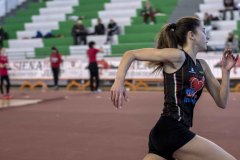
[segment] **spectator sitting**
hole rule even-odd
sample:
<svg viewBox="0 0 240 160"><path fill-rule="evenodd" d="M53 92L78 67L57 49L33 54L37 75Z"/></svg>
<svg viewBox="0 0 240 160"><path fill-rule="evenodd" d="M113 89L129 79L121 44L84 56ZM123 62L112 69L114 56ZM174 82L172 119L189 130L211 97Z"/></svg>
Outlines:
<svg viewBox="0 0 240 160"><path fill-rule="evenodd" d="M228 35L227 39L225 43L225 48L231 48L233 51L233 53L238 53L239 49L239 45L237 37L232 33L230 32Z"/></svg>
<svg viewBox="0 0 240 160"><path fill-rule="evenodd" d="M230 11L231 16L231 20L235 19L234 18L234 11L235 5L234 0L223 0L224 8L222 11L223 13L223 20L226 20L226 12L229 11Z"/></svg>
<svg viewBox="0 0 240 160"><path fill-rule="evenodd" d="M47 32L44 36L44 38L62 38L65 37L61 34L58 34L56 35L51 32Z"/></svg>
<svg viewBox="0 0 240 160"><path fill-rule="evenodd" d="M36 34L37 35L31 38L58 38L65 37L63 35L59 34L55 35L51 32L47 32L44 36L43 33L41 31L37 31Z"/></svg>
<svg viewBox="0 0 240 160"><path fill-rule="evenodd" d="M99 17L98 22L95 26L94 30L94 34L99 35L104 35L105 33L105 27L100 18Z"/></svg>
<svg viewBox="0 0 240 160"><path fill-rule="evenodd" d="M119 34L119 28L116 22L112 19L110 19L110 21L108 25L107 34L107 39L105 43L106 44L108 44L110 42L111 45L113 41L112 39L112 36L115 34Z"/></svg>
<svg viewBox="0 0 240 160"><path fill-rule="evenodd" d="M36 34L37 35L33 38L43 38L43 34L39 31L37 31Z"/></svg>
<svg viewBox="0 0 240 160"><path fill-rule="evenodd" d="M209 15L211 20L214 21L218 21L219 19L219 17L218 16L214 16L211 14Z"/></svg>
<svg viewBox="0 0 240 160"><path fill-rule="evenodd" d="M81 45L83 41L84 46L85 45L87 44L87 31L84 25L83 25L81 20L78 20L74 26L72 28L72 34L74 42L74 45Z"/></svg>
<svg viewBox="0 0 240 160"><path fill-rule="evenodd" d="M141 13L142 14L144 23L146 24L148 23L148 19L150 16L151 22L150 24L152 24L156 23L155 14L155 12L151 5L150 0L147 0L143 9Z"/></svg>
<svg viewBox="0 0 240 160"><path fill-rule="evenodd" d="M205 26L210 26L211 24L211 20L212 20L210 15L206 12L205 11L203 21Z"/></svg>

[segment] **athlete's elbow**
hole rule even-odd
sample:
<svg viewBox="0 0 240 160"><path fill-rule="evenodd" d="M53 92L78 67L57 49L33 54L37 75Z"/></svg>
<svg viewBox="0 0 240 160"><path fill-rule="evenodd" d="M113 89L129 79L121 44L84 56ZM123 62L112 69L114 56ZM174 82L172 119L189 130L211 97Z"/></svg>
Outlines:
<svg viewBox="0 0 240 160"><path fill-rule="evenodd" d="M219 102L221 103L217 103L217 106L222 109L225 109L227 105L227 103L225 102Z"/></svg>
<svg viewBox="0 0 240 160"><path fill-rule="evenodd" d="M128 59L135 60L136 58L136 57L133 51L131 50L127 51L126 51L123 56L124 57L126 57Z"/></svg>
<svg viewBox="0 0 240 160"><path fill-rule="evenodd" d="M217 106L222 109L226 109L226 106L221 105Z"/></svg>

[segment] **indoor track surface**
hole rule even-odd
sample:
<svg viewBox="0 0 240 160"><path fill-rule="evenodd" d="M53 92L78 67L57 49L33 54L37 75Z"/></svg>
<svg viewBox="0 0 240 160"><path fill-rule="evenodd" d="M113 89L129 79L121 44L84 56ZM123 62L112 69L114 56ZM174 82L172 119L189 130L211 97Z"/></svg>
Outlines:
<svg viewBox="0 0 240 160"><path fill-rule="evenodd" d="M45 91L28 91L12 90L13 98L10 100L1 100L0 109L0 160L142 160L148 151L148 134L159 118L163 105L163 92L128 92L130 100L122 109L116 110L111 103L109 99L111 93L105 92L95 94L88 92L67 91L63 90L55 91L51 90ZM194 117L194 126L192 130L199 135L207 138L219 145L240 160L240 93L230 93L228 107L224 110L217 107L209 94L205 91L196 106Z"/></svg>

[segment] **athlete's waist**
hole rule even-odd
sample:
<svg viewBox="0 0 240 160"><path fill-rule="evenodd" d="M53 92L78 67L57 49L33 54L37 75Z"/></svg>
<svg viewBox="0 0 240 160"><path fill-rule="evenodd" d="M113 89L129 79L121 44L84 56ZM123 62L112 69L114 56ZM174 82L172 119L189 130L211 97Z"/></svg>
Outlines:
<svg viewBox="0 0 240 160"><path fill-rule="evenodd" d="M180 122L181 122L188 127L191 127L192 125L193 114L193 110L189 108L191 108L191 107L182 108L182 106L172 105L165 105L163 109L163 111L161 115L164 116L170 117ZM186 109L188 108L188 110Z"/></svg>

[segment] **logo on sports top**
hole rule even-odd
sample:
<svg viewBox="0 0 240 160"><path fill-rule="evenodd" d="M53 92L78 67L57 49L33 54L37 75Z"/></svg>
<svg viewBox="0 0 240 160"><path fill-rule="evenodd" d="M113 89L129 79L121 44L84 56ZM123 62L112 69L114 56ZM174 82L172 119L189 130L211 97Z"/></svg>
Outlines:
<svg viewBox="0 0 240 160"><path fill-rule="evenodd" d="M190 73L194 73L195 74L196 73L192 67L190 71L188 72Z"/></svg>
<svg viewBox="0 0 240 160"><path fill-rule="evenodd" d="M195 104L196 102L197 97L196 93L201 90L204 86L205 79L203 76L201 80L199 80L199 79L195 77L191 77L189 81L190 81L190 88L187 88L186 91L186 97L184 98L184 102L186 103L190 103Z"/></svg>

